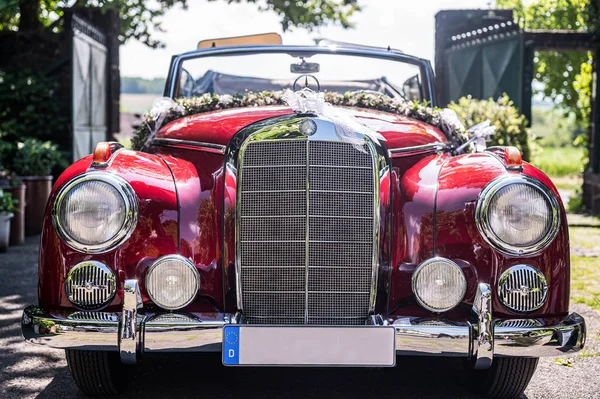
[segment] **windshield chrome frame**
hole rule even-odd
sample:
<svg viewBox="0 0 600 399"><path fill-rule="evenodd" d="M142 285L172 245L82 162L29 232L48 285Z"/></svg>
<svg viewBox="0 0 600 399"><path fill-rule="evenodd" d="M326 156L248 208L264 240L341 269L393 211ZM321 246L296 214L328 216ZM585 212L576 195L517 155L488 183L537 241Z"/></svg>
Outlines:
<svg viewBox="0 0 600 399"><path fill-rule="evenodd" d="M183 62L187 60L213 56L230 56L267 53L267 54L280 53L289 54L295 56L311 56L317 54L336 54L348 56L358 56L368 58L384 59L411 64L419 67L422 80L424 98L432 106L436 106L436 96L434 82L434 75L431 63L427 60L405 54L392 49L360 48L338 47L304 46L272 45L255 46L219 47L197 50L173 56L171 62L164 92L165 97L175 98L176 93Z"/></svg>

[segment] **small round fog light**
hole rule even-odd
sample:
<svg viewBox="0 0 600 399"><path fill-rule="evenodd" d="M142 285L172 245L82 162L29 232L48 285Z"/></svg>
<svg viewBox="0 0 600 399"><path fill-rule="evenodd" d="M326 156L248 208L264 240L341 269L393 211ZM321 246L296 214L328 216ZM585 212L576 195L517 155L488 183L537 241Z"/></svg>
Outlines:
<svg viewBox="0 0 600 399"><path fill-rule="evenodd" d="M464 297L466 290L466 279L460 267L455 263L447 259L441 258L433 258L424 262L416 268L413 274L412 281L412 289L420 305L429 310L435 312L445 312L457 306Z"/></svg>
<svg viewBox="0 0 600 399"><path fill-rule="evenodd" d="M192 302L198 292L200 285L200 276L198 271L194 264L189 260L178 255L168 255L157 260L149 269L146 275L146 289L152 301L161 307L167 310L174 310L182 308Z"/></svg>

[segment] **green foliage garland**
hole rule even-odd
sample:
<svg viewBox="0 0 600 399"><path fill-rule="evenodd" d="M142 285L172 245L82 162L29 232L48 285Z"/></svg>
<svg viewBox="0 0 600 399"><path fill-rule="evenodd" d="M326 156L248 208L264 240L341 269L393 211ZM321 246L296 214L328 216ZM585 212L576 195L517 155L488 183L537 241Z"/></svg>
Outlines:
<svg viewBox="0 0 600 399"><path fill-rule="evenodd" d="M342 94L331 92L324 93L325 101L334 106L366 108L397 114L425 122L441 129L455 145L464 142L467 138L466 132L462 129L454 129L442 122L443 109L433 108L424 103L394 99L384 94L360 91L355 91ZM163 121L162 125L183 117L201 113L232 108L286 105L282 99L283 91L275 91L271 92L247 92L242 95L227 95L207 94L189 99L185 98L175 100L177 107L170 108ZM155 127L156 121L151 114L147 113L144 120L136 131L132 140L132 148L141 150Z"/></svg>

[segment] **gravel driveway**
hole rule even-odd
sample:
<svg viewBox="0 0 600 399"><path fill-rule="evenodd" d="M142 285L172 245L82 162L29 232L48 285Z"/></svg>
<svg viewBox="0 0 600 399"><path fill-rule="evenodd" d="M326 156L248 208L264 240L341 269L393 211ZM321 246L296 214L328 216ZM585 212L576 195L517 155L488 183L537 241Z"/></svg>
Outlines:
<svg viewBox="0 0 600 399"><path fill-rule="evenodd" d="M219 355L179 355L146 356L143 364L130 370L132 387L123 398L206 397L236 398L241 396L262 398L273 397L323 398L340 397L475 398L468 391L469 382L461 371L461 362L457 360L413 358L398 358L398 367L391 369L308 369L290 368L233 369L221 367ZM0 398L50 398L65 399L82 397L68 374L63 351L25 344L20 335L21 310L28 304L36 302L38 237L28 239L25 246L9 248L9 254L0 254ZM600 315L586 306L573 304L573 310L583 315L588 322L588 344L585 351L570 359L564 358L560 362L571 366L556 364L556 358L543 358L526 394L526 398L600 398Z"/></svg>

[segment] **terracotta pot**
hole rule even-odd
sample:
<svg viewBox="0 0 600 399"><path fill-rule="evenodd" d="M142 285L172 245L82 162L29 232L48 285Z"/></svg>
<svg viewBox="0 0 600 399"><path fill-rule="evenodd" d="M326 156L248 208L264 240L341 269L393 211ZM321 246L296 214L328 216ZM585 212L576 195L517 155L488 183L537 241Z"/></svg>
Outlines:
<svg viewBox="0 0 600 399"><path fill-rule="evenodd" d="M25 239L25 225L26 189L26 185L23 184L17 187L2 187L2 190L12 194L12 198L18 200L18 203L14 212L14 216L11 221L10 238L10 244L11 246L23 244Z"/></svg>
<svg viewBox="0 0 600 399"><path fill-rule="evenodd" d="M25 215L25 233L27 236L39 234L41 233L44 214L52 186L52 176L18 176L17 178L23 182L26 186L26 199L25 201L27 205Z"/></svg>
<svg viewBox="0 0 600 399"><path fill-rule="evenodd" d="M6 252L8 248L9 243L10 229L10 221L13 216L13 213L2 212L0 215L0 252Z"/></svg>

